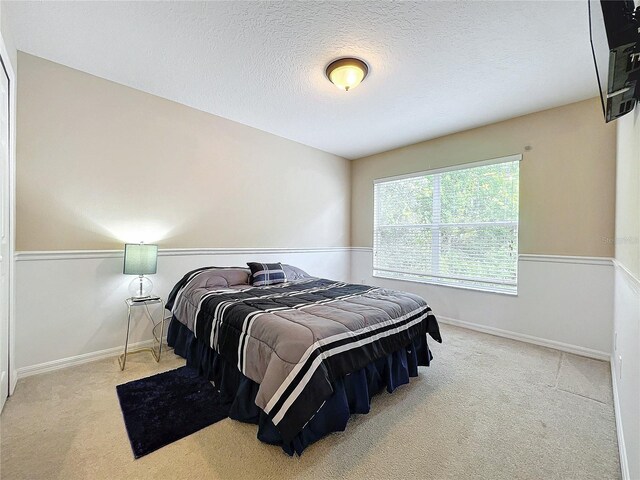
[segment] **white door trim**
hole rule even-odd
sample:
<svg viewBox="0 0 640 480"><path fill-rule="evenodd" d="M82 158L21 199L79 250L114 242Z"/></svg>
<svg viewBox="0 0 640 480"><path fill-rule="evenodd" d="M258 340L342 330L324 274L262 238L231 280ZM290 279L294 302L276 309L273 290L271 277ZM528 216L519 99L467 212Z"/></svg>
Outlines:
<svg viewBox="0 0 640 480"><path fill-rule="evenodd" d="M9 80L9 176L9 203L8 207L9 215L9 257L6 261L9 261L9 355L8 364L9 386L9 395L13 394L17 380L17 371L15 367L15 304L15 261L14 257L15 249L15 178L16 154L16 74L2 34L0 32L0 56L3 61Z"/></svg>

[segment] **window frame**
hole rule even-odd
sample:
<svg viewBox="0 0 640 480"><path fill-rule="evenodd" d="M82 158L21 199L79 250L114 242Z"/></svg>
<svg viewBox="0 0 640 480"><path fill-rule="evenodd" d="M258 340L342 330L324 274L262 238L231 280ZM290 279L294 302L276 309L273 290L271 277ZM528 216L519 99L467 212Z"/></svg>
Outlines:
<svg viewBox="0 0 640 480"><path fill-rule="evenodd" d="M440 275L436 274L407 272L392 269L376 268L372 264L372 276L376 278L426 284L493 293L511 296L518 296L519 264L519 250L516 254L516 282L491 281L491 279L477 279L469 277L461 278L455 278L451 276L439 276L443 281L433 280ZM522 154L514 154L501 157L469 162L404 174L374 179L372 187L374 208L372 250L373 255L375 255L375 237L376 233L375 212L378 207L375 203L379 201L375 194L375 188L376 184L454 171L518 161L522 161ZM519 231L520 212L518 207L518 218L517 222L510 221L490 222L466 222L458 224L439 224L429 227L438 232L442 226L469 225L481 225L485 223L489 225L503 224L507 226L516 225ZM412 275L416 277L424 276L424 279L412 278L399 278L375 272L385 272ZM475 282L480 284L487 283L486 287L479 285L459 284L446 281L448 279ZM494 287L497 285L505 285L504 290ZM518 181L521 175L518 171ZM514 289L505 289L512 286Z"/></svg>

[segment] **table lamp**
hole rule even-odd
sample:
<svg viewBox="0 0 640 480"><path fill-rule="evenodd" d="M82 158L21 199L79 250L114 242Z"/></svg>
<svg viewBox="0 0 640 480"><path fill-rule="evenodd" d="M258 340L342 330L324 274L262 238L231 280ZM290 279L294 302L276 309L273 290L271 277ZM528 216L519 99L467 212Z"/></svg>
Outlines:
<svg viewBox="0 0 640 480"><path fill-rule="evenodd" d="M123 273L127 275L137 275L138 278L133 279L129 286L129 291L133 298L140 300L150 297L153 286L152 281L144 275L155 274L157 271L157 257L158 245L140 243L138 244L125 244L124 261L124 268Z"/></svg>

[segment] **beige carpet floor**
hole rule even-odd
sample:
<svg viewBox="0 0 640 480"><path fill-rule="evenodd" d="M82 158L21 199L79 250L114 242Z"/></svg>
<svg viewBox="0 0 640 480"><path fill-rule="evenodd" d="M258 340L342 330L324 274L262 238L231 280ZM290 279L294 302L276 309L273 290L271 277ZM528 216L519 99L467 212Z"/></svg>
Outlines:
<svg viewBox="0 0 640 480"><path fill-rule="evenodd" d="M435 360L431 368L421 368L420 376L393 394L382 393L374 399L371 414L352 417L345 432L334 434L308 448L301 457L288 458L280 449L257 441L256 427L226 419L138 460L133 459L116 394L115 385L180 366L185 362L169 352L158 365L146 353L129 358L125 372L120 372L114 358L20 380L1 417L1 479L289 479L381 479L385 478L456 479L476 478L497 479L620 479L609 364L553 350L443 325L444 345L432 345Z"/></svg>

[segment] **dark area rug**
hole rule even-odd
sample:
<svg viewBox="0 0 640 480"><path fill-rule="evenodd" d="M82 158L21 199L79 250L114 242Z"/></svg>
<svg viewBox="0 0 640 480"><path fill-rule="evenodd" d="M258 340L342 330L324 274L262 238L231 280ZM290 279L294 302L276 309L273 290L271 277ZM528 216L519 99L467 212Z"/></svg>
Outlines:
<svg viewBox="0 0 640 480"><path fill-rule="evenodd" d="M198 375L196 370L186 367L182 367L177 369L120 385L116 387L127 431L135 458L139 458L160 448L228 417L229 405L221 403L218 392L211 383Z"/></svg>

